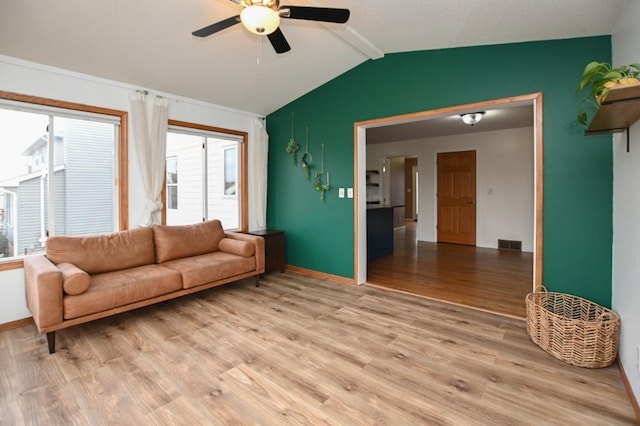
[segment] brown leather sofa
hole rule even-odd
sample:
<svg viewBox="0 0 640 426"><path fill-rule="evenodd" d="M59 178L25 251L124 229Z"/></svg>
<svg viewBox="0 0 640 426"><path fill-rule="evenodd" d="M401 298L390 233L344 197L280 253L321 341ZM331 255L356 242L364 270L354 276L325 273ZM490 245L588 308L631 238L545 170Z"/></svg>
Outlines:
<svg viewBox="0 0 640 426"><path fill-rule="evenodd" d="M55 331L65 328L199 291L254 275L258 287L260 274L264 273L264 241L262 237L232 232L225 232L218 219L193 225L179 226L156 226L94 236L52 236L47 240L46 253L25 257L24 264L27 303L39 332L46 333L50 353L55 353Z"/></svg>

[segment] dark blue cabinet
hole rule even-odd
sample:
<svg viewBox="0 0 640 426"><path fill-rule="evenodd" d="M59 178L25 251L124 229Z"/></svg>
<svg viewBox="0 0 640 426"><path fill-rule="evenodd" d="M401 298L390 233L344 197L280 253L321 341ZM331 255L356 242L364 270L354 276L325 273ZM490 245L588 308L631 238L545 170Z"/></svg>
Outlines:
<svg viewBox="0 0 640 426"><path fill-rule="evenodd" d="M370 262L393 253L393 208L384 206L386 207L369 207L367 210L367 261Z"/></svg>

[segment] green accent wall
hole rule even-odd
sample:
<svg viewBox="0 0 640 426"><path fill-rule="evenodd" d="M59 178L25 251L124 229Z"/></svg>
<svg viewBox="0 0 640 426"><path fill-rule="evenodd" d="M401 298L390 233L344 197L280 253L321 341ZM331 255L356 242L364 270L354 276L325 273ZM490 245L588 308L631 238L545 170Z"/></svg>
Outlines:
<svg viewBox="0 0 640 426"><path fill-rule="evenodd" d="M267 116L269 155L267 223L269 227L286 230L286 260L288 264L349 278L354 278L354 199L338 199L337 187L354 187L354 122L539 92L543 93L544 117L544 226L543 281L549 290L579 295L607 306L611 304L612 238L612 137L608 135L585 137L581 126L576 123L575 114L582 97L574 93L585 64L593 60L611 62L611 40L609 36L484 46L390 54L379 60L369 60ZM331 189L323 203L313 187L313 175L307 182L299 162L305 147L305 130L308 125L313 172L320 169L320 143L325 145L325 170L330 172ZM291 135L291 112L295 112L295 140L301 146L296 167L285 150Z"/></svg>

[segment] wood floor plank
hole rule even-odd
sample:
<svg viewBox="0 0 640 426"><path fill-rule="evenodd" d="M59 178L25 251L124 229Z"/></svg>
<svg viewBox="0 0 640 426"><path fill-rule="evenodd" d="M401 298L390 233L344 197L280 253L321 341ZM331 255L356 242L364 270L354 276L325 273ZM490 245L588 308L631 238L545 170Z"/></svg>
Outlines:
<svg viewBox="0 0 640 426"><path fill-rule="evenodd" d="M177 425L181 424L190 425L203 425L212 423L212 419L205 416L198 406L194 406L186 397L181 397L158 408L147 415L142 423L144 424L165 425Z"/></svg>
<svg viewBox="0 0 640 426"><path fill-rule="evenodd" d="M351 286L289 272L267 274L257 289L250 279L57 332L59 351L49 356L44 336L38 334L33 324L0 333L0 424L133 424L396 425L400 424L459 425L546 425L587 424L628 425L637 423L618 368L583 369L557 361L530 341L523 321L411 295L367 286ZM446 259L453 253L440 253Z"/></svg>
<svg viewBox="0 0 640 426"><path fill-rule="evenodd" d="M448 423L461 424L507 424L516 420L507 414L486 408L481 400L485 388L484 384L476 383L458 378L453 378L445 373L439 373L438 370L447 371L446 366L426 360L421 362L409 364L404 362L405 358L396 358L379 361L375 361L366 367L366 372L378 376L386 381L394 383L421 398L432 402L441 412L456 413L455 417L448 418ZM427 376L429 380L425 380Z"/></svg>
<svg viewBox="0 0 640 426"><path fill-rule="evenodd" d="M245 403L245 410L253 414L255 419L271 424L291 423L302 424L309 423L311 419L307 417L310 410L304 398L297 398L293 400L289 391L279 386L268 378L256 371L252 367L245 364L241 364L221 375L221 379L228 392L238 395ZM319 418L313 418L314 422L319 424L326 423Z"/></svg>

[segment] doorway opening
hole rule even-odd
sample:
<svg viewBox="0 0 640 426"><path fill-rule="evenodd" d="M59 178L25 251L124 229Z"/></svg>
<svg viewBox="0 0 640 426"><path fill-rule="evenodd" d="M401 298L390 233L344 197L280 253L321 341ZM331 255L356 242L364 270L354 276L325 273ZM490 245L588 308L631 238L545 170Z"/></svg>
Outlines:
<svg viewBox="0 0 640 426"><path fill-rule="evenodd" d="M369 283L367 275L366 244L367 238L366 233L367 215L364 192L365 172L368 165L367 155L369 148L367 144L367 131L371 129L447 117L457 117L461 114L471 111L525 107L533 112L533 148L531 168L533 172L532 192L533 198L531 210L533 210L532 220L533 224L531 239L531 258L532 269L530 286L532 289L541 284L542 274L542 184L543 175L542 158L543 147L542 93L525 95L451 107L355 123L355 183L357 197L354 204L355 232L354 238L355 268L355 283L360 284ZM430 190L435 192L436 188L420 188L426 183L424 178L419 185L421 174L426 173L421 160L420 166L411 171L412 179L416 179L416 193L410 196L410 200L421 199L411 211L406 212L408 220L413 213L420 223L421 219L437 215L437 207L423 200L435 199L435 195L424 192ZM418 241L436 245L436 224L433 225L433 230L424 231L424 224L422 230L418 230ZM428 158L427 163L431 162L435 163L435 159ZM434 234L429 238L423 238L431 232ZM489 196L493 189L489 188ZM430 223L427 219L425 223Z"/></svg>

